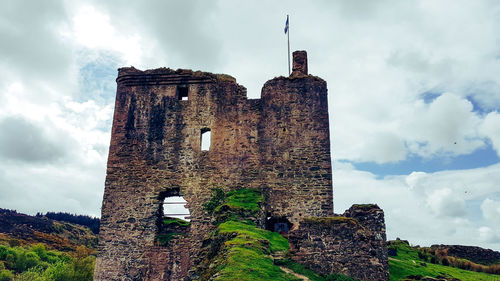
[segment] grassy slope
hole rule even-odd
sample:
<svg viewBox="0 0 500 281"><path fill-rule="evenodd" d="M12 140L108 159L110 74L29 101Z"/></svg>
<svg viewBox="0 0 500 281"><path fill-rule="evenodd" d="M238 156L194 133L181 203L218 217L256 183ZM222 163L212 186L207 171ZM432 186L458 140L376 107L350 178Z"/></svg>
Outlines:
<svg viewBox="0 0 500 281"><path fill-rule="evenodd" d="M340 275L321 276L297 263L285 258L277 260L271 256L284 257L288 256L289 244L286 238L277 233L258 228L252 220L259 216L260 206L264 198L258 190L248 189L235 190L225 193L217 188L211 201L205 205L205 209L215 215L218 226L211 236L211 242L207 255L207 259L201 267L201 280L299 280L293 275L280 270L280 266L288 268L295 272L306 276L315 281L336 280L355 281L355 279Z"/></svg>
<svg viewBox="0 0 500 281"><path fill-rule="evenodd" d="M419 264L425 261L419 259L417 251L404 242L402 241L394 245L397 249L398 256L390 257L389 262L390 276L390 280L404 280L405 277L411 275L417 275L435 277L442 275L458 278L463 281L482 281L480 280L489 281L487 280L496 281L500 280L500 275L495 275L468 271L457 268L435 264L433 264L426 262L426 267Z"/></svg>

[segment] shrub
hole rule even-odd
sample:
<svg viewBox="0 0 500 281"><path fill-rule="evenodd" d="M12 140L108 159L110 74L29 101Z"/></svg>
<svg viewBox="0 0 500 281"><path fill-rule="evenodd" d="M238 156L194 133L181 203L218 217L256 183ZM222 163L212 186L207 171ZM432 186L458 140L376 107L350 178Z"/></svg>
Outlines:
<svg viewBox="0 0 500 281"><path fill-rule="evenodd" d="M74 272L72 267L71 264L66 263L62 262L55 263L57 264L52 265L45 271L43 275L47 280L58 281L68 281L73 280Z"/></svg>
<svg viewBox="0 0 500 281"><path fill-rule="evenodd" d="M13 280L14 276L14 274L10 271L5 269L1 269L3 270L0 270L0 281L9 281Z"/></svg>

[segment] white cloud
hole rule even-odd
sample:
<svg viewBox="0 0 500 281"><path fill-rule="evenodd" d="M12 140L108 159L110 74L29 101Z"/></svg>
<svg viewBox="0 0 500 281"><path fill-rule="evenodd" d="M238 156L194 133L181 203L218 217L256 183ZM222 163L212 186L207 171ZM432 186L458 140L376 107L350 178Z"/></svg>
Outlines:
<svg viewBox="0 0 500 281"><path fill-rule="evenodd" d="M74 40L78 47L83 48L99 50L101 49L108 50L121 54L127 66L128 65L138 65L142 62L143 49L140 43L142 39L140 35L129 31L117 30L111 23L109 15L98 10L92 6L86 5L73 7L73 12L72 23L69 31L67 26L59 32L68 40Z"/></svg>
<svg viewBox="0 0 500 281"><path fill-rule="evenodd" d="M480 240L485 242L488 243L496 243L496 244L500 243L500 236L493 230L489 227L480 227L478 233L479 231L479 236Z"/></svg>
<svg viewBox="0 0 500 281"><path fill-rule="evenodd" d="M466 215L465 208L465 202L464 198L459 195L455 194L455 192L449 188L443 188L432 191L427 197L426 203L429 207L435 214L439 216L460 217Z"/></svg>
<svg viewBox="0 0 500 281"><path fill-rule="evenodd" d="M423 104L419 101L414 108L414 112L405 121L403 125L404 134L409 145L411 152L426 157L435 156L440 153L455 155L467 154L482 146L484 143L479 137L476 129L480 122L480 118L476 114L472 112L473 107L469 101L445 92L428 105Z"/></svg>
<svg viewBox="0 0 500 281"><path fill-rule="evenodd" d="M498 183L500 179L500 165L495 165L483 168L430 173L414 172L406 176L390 176L379 179L372 173L355 170L353 166L347 163L335 162L334 177L334 204L336 213L342 213L354 203L376 203L384 210L386 222L388 238L393 240L397 237L408 240L415 244L426 245L446 243L450 244L477 245L494 249L500 250L500 241L495 240L500 230L500 225L490 219L497 211L498 202L488 198L500 196L498 189ZM487 227L482 232L478 232L481 227Z"/></svg>
<svg viewBox="0 0 500 281"><path fill-rule="evenodd" d="M490 112L485 118L480 128L481 133L488 137L497 153L497 154L500 158L500 116L499 112Z"/></svg>
<svg viewBox="0 0 500 281"><path fill-rule="evenodd" d="M481 210L485 219L489 221L494 225L497 226L500 231L500 201L494 200L487 198L486 198L481 205Z"/></svg>

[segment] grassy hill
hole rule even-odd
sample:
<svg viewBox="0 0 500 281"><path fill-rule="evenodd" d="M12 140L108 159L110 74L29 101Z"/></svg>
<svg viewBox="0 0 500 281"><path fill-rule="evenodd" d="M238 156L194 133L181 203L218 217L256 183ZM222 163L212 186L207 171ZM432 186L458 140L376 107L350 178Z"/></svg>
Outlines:
<svg viewBox="0 0 500 281"><path fill-rule="evenodd" d="M438 256L431 254L428 248L411 247L407 241L401 240L388 241L389 255L390 280L420 280L426 276L435 278L439 280L486 281L496 281L500 280L500 275L490 274L480 272L476 272L453 267L450 261L455 258L447 256Z"/></svg>
<svg viewBox="0 0 500 281"><path fill-rule="evenodd" d="M45 217L38 217L17 213L16 211L0 209L0 281L93 281L93 274L96 248L97 244L97 237L88 227L52 220Z"/></svg>
<svg viewBox="0 0 500 281"><path fill-rule="evenodd" d="M87 227L70 223L54 220L44 217L31 216L10 210L0 209L0 243L18 246L29 245L39 243L45 244L48 248L66 252L71 251L75 251L77 247L82 245L90 249L95 249L97 246L97 236Z"/></svg>

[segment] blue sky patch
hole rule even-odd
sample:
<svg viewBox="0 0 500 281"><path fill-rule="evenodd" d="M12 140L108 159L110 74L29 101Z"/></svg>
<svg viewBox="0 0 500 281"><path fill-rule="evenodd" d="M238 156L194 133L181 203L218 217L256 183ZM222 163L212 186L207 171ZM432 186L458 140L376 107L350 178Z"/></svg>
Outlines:
<svg viewBox="0 0 500 281"><path fill-rule="evenodd" d="M419 171L429 173L445 170L455 170L470 169L489 166L500 162L500 159L490 143L482 148L477 150L470 154L453 157L443 157L428 159L413 155L406 160L394 163L379 164L372 162L350 162L356 169L370 172L382 178L388 175L407 175L415 171Z"/></svg>

